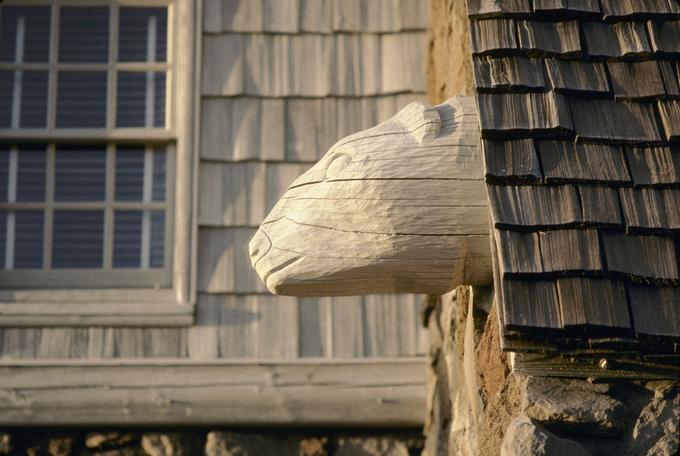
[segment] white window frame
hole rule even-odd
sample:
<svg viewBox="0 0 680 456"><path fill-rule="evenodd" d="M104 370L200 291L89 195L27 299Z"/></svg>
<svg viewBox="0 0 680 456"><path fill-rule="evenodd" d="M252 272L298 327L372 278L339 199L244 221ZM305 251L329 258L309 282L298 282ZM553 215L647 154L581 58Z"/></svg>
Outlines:
<svg viewBox="0 0 680 456"><path fill-rule="evenodd" d="M128 326L182 326L193 324L196 296L196 254L197 230L196 211L198 155L198 118L200 52L200 0L6 0L2 6L54 5L67 6L96 6L101 5L167 7L168 28L167 63L158 64L160 69L167 69L165 128L115 128L115 115L108 114L107 128L95 129L54 128L50 123L45 129L0 129L0 136L4 141L39 140L52 143L61 140L92 142L106 142L109 146L119 140L146 144L167 143L166 186L174 193L166 213L166 246L166 259L170 276L155 287L133 288L135 271L127 271L116 279L116 288L97 288L96 277L102 271L77 271L85 280L93 280L93 288L64 289L50 288L50 280L59 280L59 271L49 271L52 278L41 282L46 288L24 287L27 272L16 271L16 287L0 287L0 326L90 326L95 325ZM53 87L56 71L51 71L49 76L50 96L55 98L56 92ZM51 35L54 40L56 17L53 13ZM111 74L115 72L109 64L102 64ZM52 100L47 109L55 109L56 100ZM108 91L114 90L114 99L116 86L110 83ZM48 121L55 120L54 113L49 113ZM51 43L51 52L55 52L55 46ZM118 64L118 70L128 64ZM55 65L52 58L49 65Z"/></svg>

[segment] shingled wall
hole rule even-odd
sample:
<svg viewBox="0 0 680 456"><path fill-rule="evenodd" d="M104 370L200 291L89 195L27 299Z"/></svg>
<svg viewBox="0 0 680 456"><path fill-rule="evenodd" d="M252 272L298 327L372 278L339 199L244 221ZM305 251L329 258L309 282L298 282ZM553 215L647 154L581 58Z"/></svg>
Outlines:
<svg viewBox="0 0 680 456"><path fill-rule="evenodd" d="M537 342L533 349L547 351L566 347L585 348L613 345L627 350L673 353L680 336L680 258L678 246L680 225L680 153L677 146L680 98L677 58L680 54L680 4L674 0L495 1L469 0L470 36L487 181L497 255L497 295L501 305L504 348L525 349L527 343Z"/></svg>
<svg viewBox="0 0 680 456"><path fill-rule="evenodd" d="M199 215L199 324L221 323L220 334L232 331L229 321L231 315L261 315L262 321L240 326L243 336L229 337L229 343L222 343L225 336L203 333L209 357L291 358L317 356L339 358L422 355L425 341L417 324L417 296L381 296L305 299L270 296L251 266L246 246L261 221L292 181L325 154L338 139L386 120L409 102L424 99L427 13L426 3L417 0L341 1L235 1L207 0L204 4Z"/></svg>

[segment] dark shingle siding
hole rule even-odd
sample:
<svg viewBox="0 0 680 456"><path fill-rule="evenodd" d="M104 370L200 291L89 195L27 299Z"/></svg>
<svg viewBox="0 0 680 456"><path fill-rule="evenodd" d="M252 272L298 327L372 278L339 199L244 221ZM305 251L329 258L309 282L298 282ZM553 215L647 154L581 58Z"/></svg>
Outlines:
<svg viewBox="0 0 680 456"><path fill-rule="evenodd" d="M483 140L482 145L485 160L486 174L487 181L512 183L531 182L540 182L542 178L540 166L532 138L510 141L495 141Z"/></svg>
<svg viewBox="0 0 680 456"><path fill-rule="evenodd" d="M577 21L559 22L555 23L520 20L517 24L519 37L518 47L533 54L550 55L578 55L581 51L581 46Z"/></svg>
<svg viewBox="0 0 680 456"><path fill-rule="evenodd" d="M506 14L510 15L517 14L528 14L531 10L529 0L506 0L502 1L494 0L469 0L467 8L469 16L478 18L499 16Z"/></svg>
<svg viewBox="0 0 680 456"><path fill-rule="evenodd" d="M674 5L674 0L600 0L603 14L605 20L613 20L654 17L669 15L674 12L678 12L677 5Z"/></svg>
<svg viewBox="0 0 680 456"><path fill-rule="evenodd" d="M631 326L628 309L626 304L625 287L623 282L603 279L577 278L566 278L557 280L557 287L562 315L563 327L586 325L628 329Z"/></svg>
<svg viewBox="0 0 680 456"><path fill-rule="evenodd" d="M543 62L539 59L533 59L522 57L504 57L500 58L486 57L484 58L476 59L474 63L474 68L478 83L477 87L481 91L542 91L545 86L545 82L543 72Z"/></svg>
<svg viewBox="0 0 680 456"><path fill-rule="evenodd" d="M506 138L510 135L521 137L532 133L547 136L562 135L573 128L566 101L558 94L551 92L549 93L509 94L478 94L477 99L480 111L480 125L483 138Z"/></svg>
<svg viewBox="0 0 680 456"><path fill-rule="evenodd" d="M609 92L610 90L604 63L583 62L576 60L548 59L546 62L548 72L552 85L556 91L573 92Z"/></svg>
<svg viewBox="0 0 680 456"><path fill-rule="evenodd" d="M517 341L536 342L549 332L551 343L587 348L592 337L624 337L631 345L642 343L639 336L680 337L680 263L677 255L680 244L680 5L674 0L533 0L531 14L508 1L484 2L486 10L471 14L473 56L486 176L497 253L496 272L506 348ZM666 320L655 322L644 309L662 314Z"/></svg>
<svg viewBox="0 0 680 456"><path fill-rule="evenodd" d="M534 11L538 13L551 13L563 15L572 15L576 16L583 13L590 13L599 15L600 11L599 0L534 0Z"/></svg>
<svg viewBox="0 0 680 456"><path fill-rule="evenodd" d="M680 187L680 150L674 150L667 146L665 147L647 147L649 148L636 147L628 148L626 152L632 175L635 186L667 186Z"/></svg>
<svg viewBox="0 0 680 456"><path fill-rule="evenodd" d="M611 24L606 24L598 22L586 22L581 24L589 56L596 58L601 57L610 58L633 57L642 57L650 54L651 50L647 38L647 34L644 22L622 22Z"/></svg>
<svg viewBox="0 0 680 456"><path fill-rule="evenodd" d="M476 54L490 53L496 50L505 50L517 47L516 31L514 21L509 19L487 19L473 22L471 25L471 36L472 52Z"/></svg>
<svg viewBox="0 0 680 456"><path fill-rule="evenodd" d="M582 219L585 225L589 226L598 225L620 225L621 221L621 212L617 188L583 185L579 185L578 190L582 212Z"/></svg>
<svg viewBox="0 0 680 456"><path fill-rule="evenodd" d="M497 227L518 227L530 229L538 229L544 227L562 227L576 224L581 221L579 204L576 188L568 185L556 186L525 186L487 185L493 218L493 220Z"/></svg>
<svg viewBox="0 0 680 456"><path fill-rule="evenodd" d="M511 296L519 298L507 301L504 310L504 321L507 329L523 330L527 328L534 329L558 329L562 328L559 305L555 281L504 280L502 287L503 296Z"/></svg>
<svg viewBox="0 0 680 456"><path fill-rule="evenodd" d="M660 69L658 63L653 60L639 62L609 62L608 67L613 89L616 100L652 99L664 96L666 92Z"/></svg>
<svg viewBox="0 0 680 456"><path fill-rule="evenodd" d="M541 141L538 146L546 182L565 182L569 181L588 182L608 184L611 182L620 183L630 182L630 177L626 166L623 152L621 147L602 144L575 144L570 141Z"/></svg>

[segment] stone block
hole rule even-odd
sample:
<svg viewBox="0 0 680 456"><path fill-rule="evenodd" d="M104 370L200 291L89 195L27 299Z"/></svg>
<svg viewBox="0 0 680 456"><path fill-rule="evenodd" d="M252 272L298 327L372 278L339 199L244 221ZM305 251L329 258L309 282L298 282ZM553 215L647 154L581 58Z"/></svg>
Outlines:
<svg viewBox="0 0 680 456"><path fill-rule="evenodd" d="M626 425L626 421L629 410L626 405L614 398L605 394L609 391L609 386L605 384L594 384L581 380L574 380L534 377L528 377L522 399L522 410L528 417L533 419L550 429L570 433L577 433L584 436L609 436L620 435Z"/></svg>
<svg viewBox="0 0 680 456"><path fill-rule="evenodd" d="M48 452L50 456L71 456L75 442L75 438L71 436L57 436L49 439L48 444Z"/></svg>
<svg viewBox="0 0 680 456"><path fill-rule="evenodd" d="M396 439L389 437L379 437L369 438L351 437L349 438L342 438L338 439L336 449L334 453L335 456L409 456L409 449L405 443Z"/></svg>
<svg viewBox="0 0 680 456"><path fill-rule="evenodd" d="M148 433L143 435L141 439L141 446L147 455L154 456L190 456L201 453L204 440L204 434L200 434L193 432L182 432L180 433Z"/></svg>
<svg viewBox="0 0 680 456"><path fill-rule="evenodd" d="M128 433L114 432L91 432L93 433L88 433L85 439L85 444L87 448L94 449L103 449L119 447L131 444L134 440L133 435Z"/></svg>
<svg viewBox="0 0 680 456"><path fill-rule="evenodd" d="M327 450L328 439L325 437L311 437L309 438L305 438L300 441L299 452L299 456L327 456Z"/></svg>
<svg viewBox="0 0 680 456"><path fill-rule="evenodd" d="M205 451L205 456L257 456L261 455L278 456L298 456L299 447L299 443L294 440L256 434L237 433L227 432L210 432L207 436Z"/></svg>
<svg viewBox="0 0 680 456"><path fill-rule="evenodd" d="M501 447L500 456L588 456L591 454L585 448L575 441L558 437L529 418L525 416L519 416L512 421L505 434Z"/></svg>
<svg viewBox="0 0 680 456"><path fill-rule="evenodd" d="M121 448L101 451L97 452L90 453L91 456L145 456L144 451L138 448L124 447L126 448Z"/></svg>
<svg viewBox="0 0 680 456"><path fill-rule="evenodd" d="M677 455L680 448L680 389L675 387L657 390L653 398L642 410L637 419L633 429L631 445L627 455L634 455L645 454L663 456Z"/></svg>
<svg viewBox="0 0 680 456"><path fill-rule="evenodd" d="M4 432L0 432L0 455L9 455L13 448L12 441L10 433Z"/></svg>

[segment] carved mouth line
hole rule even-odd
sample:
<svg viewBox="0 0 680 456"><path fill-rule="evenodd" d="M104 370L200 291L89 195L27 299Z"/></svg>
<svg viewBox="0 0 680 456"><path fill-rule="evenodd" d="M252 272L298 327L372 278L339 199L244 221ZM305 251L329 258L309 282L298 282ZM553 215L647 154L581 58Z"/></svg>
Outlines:
<svg viewBox="0 0 680 456"><path fill-rule="evenodd" d="M303 259L305 256L296 256L272 268L267 272L263 278L263 281L269 289L268 279L273 273L278 272L282 270L290 265Z"/></svg>
<svg viewBox="0 0 680 456"><path fill-rule="evenodd" d="M259 256L253 265L253 268L256 269L261 260L266 257L269 252L271 251L273 244L271 238L265 230L261 229L260 228L260 232L266 237L269 242L267 249L264 253Z"/></svg>

